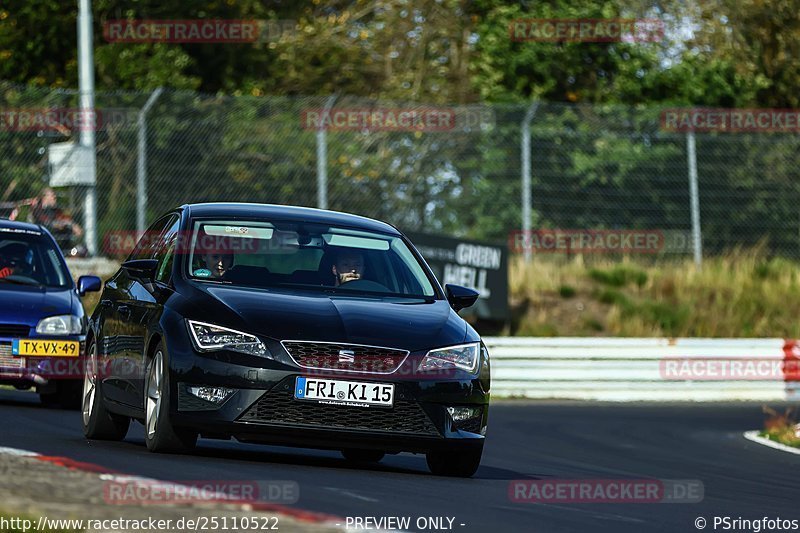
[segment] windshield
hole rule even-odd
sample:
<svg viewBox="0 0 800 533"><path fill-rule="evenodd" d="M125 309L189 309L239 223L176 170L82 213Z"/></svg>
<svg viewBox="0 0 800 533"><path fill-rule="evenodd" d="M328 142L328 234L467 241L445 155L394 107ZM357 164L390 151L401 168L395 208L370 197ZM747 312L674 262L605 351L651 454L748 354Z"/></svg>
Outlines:
<svg viewBox="0 0 800 533"><path fill-rule="evenodd" d="M400 237L327 225L255 220L201 220L193 224L188 265L190 278L241 286L268 287L288 287L353 294L360 293L372 295L421 298L433 298L436 294L433 285L420 263Z"/></svg>
<svg viewBox="0 0 800 533"><path fill-rule="evenodd" d="M52 241L45 235L34 231L5 228L0 228L0 286L9 284L37 286L52 288L70 288L71 280L61 258Z"/></svg>

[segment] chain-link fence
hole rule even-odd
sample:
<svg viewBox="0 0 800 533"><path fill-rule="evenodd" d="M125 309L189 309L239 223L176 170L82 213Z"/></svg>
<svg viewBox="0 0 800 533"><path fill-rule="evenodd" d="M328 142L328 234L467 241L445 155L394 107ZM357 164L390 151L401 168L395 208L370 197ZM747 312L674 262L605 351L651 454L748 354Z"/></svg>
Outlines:
<svg viewBox="0 0 800 533"><path fill-rule="evenodd" d="M90 122L66 111L78 108L78 91L33 89L0 84L0 217L31 218L37 195L50 183L64 185L83 171L58 162L59 148L78 141L80 128L96 129L96 242L102 255L104 238L111 232L141 229L163 212L180 204L207 201L233 201L320 206L386 220L407 231L422 231L504 242L524 227L523 184L529 166L531 228L670 231L689 235L692 224L687 133L663 128L663 108L559 104L443 106L369 100L338 95L327 97L283 97L215 96L173 91L96 93L96 114ZM800 138L792 133L699 133L695 134L700 231L704 254L716 254L737 246L764 245L771 253L800 258L800 170L795 164ZM85 228L93 215L83 212L85 186L56 187L63 215ZM525 122L529 122L529 165L523 165ZM691 245L673 251L691 255ZM86 232L77 231L75 241L85 240Z"/></svg>

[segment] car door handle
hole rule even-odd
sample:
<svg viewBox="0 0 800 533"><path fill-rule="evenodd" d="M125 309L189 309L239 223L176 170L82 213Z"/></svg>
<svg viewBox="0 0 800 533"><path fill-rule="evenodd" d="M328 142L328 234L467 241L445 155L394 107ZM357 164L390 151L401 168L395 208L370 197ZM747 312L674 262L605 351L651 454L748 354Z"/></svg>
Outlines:
<svg viewBox="0 0 800 533"><path fill-rule="evenodd" d="M122 305L118 307L118 312L120 316L126 319L130 318L131 314L131 310L128 306Z"/></svg>

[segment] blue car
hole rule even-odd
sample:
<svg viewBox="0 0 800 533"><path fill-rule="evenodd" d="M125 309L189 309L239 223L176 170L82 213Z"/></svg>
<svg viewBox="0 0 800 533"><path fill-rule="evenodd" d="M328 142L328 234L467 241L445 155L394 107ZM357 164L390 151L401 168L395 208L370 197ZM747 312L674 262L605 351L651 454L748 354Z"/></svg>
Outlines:
<svg viewBox="0 0 800 533"><path fill-rule="evenodd" d="M66 264L65 260L53 236L43 227L27 223L0 220L0 384L9 385L25 390L35 387L44 405L60 404L65 407L75 407L80 405L83 353L87 323L80 297L91 291L99 291L102 282L97 276L81 276L76 286Z"/></svg>

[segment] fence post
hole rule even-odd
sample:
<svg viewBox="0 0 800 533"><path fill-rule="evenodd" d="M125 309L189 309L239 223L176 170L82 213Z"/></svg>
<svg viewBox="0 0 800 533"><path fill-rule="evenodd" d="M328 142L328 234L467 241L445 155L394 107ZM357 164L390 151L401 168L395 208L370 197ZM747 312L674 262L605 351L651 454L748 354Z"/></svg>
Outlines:
<svg viewBox="0 0 800 533"><path fill-rule="evenodd" d="M161 94L163 89L159 86L150 96L138 114L138 146L137 169L137 205L136 218L137 238L143 234L146 228L147 192L147 170L146 166L147 154L147 137L146 114Z"/></svg>
<svg viewBox="0 0 800 533"><path fill-rule="evenodd" d="M80 107L82 113L90 113L95 117L93 48L92 43L93 36L92 29L92 8L90 0L80 0L77 25L78 41L78 63ZM85 149L88 155L88 168L82 169L90 176L86 181L90 184L85 188L84 207L85 244L89 256L94 257L97 253L97 217L96 194L96 161L95 130L89 127L82 127L80 133L80 142L81 150Z"/></svg>
<svg viewBox="0 0 800 533"><path fill-rule="evenodd" d="M327 149L326 128L324 125L328 118L328 114L338 96L335 94L328 97L323 112L323 118L317 132L316 141L317 139L317 205L319 209L328 209L327 178Z"/></svg>
<svg viewBox="0 0 800 533"><path fill-rule="evenodd" d="M536 101L531 103L526 112L522 125L521 139L522 187L522 226L523 242L527 243L530 238L532 205L531 184L531 155L530 124L539 106L539 102ZM531 246L523 245L524 261L529 262L531 258Z"/></svg>
<svg viewBox="0 0 800 533"><path fill-rule="evenodd" d="M691 217L693 248L694 262L699 268L702 264L702 243L700 223L699 198L695 135L693 131L689 131L687 135L687 152L689 176L691 205Z"/></svg>

